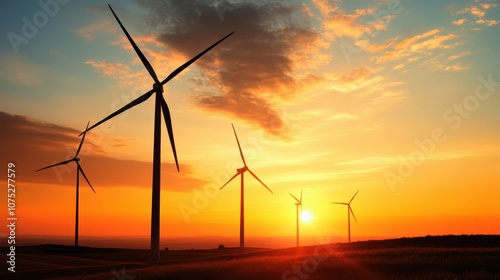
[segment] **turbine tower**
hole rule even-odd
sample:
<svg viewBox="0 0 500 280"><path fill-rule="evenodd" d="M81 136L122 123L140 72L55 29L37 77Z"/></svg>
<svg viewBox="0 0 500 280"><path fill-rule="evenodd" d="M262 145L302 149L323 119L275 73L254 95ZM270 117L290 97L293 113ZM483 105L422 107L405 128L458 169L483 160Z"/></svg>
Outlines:
<svg viewBox="0 0 500 280"><path fill-rule="evenodd" d="M240 249L244 249L244 173L247 171L257 180L268 190L273 193L247 166L236 132L233 124L231 124L233 129L234 134L238 145L239 150L244 166L241 168L237 169L237 173L224 184L220 189L221 190L230 182L239 175L241 175L240 204Z"/></svg>
<svg viewBox="0 0 500 280"><path fill-rule="evenodd" d="M161 121L162 111L166 125L177 169L179 172L179 166L175 146L171 117L167 104L163 96L163 86L169 81L202 56L235 32L232 32L227 35L170 73L161 83L154 70L144 55L135 43L109 4L108 5L111 11L130 43L154 81L153 88L131 102L95 124L86 130L86 132L127 110L147 100L155 93L155 101L154 128L153 161L152 198L151 231L151 262L159 262L160 258L160 193L161 189L160 185L161 173Z"/></svg>
<svg viewBox="0 0 500 280"><path fill-rule="evenodd" d="M298 199L293 195L290 192L290 194L297 202L296 204L295 202L296 208L296 246L299 247L299 205L300 207L300 213L302 210L302 188L301 191L300 199Z"/></svg>
<svg viewBox="0 0 500 280"><path fill-rule="evenodd" d="M356 222L358 222L357 221L354 214L352 209L350 205L353 200L359 191L360 190L358 190L348 203L340 202L332 202L332 204L338 204L347 205L348 226L348 238L349 244L351 241L350 223L350 216L352 213L352 215Z"/></svg>
<svg viewBox="0 0 500 280"><path fill-rule="evenodd" d="M77 150L75 156L71 159L54 164L44 167L35 171L36 172L46 169L61 165L64 165L74 161L77 165L76 180L76 207L75 228L75 247L78 247L78 242L79 220L79 174L81 173L94 193L95 191L84 172L79 162L81 160L78 156L84 141L86 133L84 133ZM87 126L88 129L89 122Z"/></svg>

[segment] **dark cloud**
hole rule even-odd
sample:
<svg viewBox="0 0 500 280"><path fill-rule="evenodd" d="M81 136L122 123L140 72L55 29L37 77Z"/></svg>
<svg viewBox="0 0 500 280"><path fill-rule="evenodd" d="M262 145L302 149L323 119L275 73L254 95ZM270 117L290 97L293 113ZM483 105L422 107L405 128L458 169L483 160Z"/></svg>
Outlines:
<svg viewBox="0 0 500 280"><path fill-rule="evenodd" d="M60 162L73 157L80 142L78 135L84 128L77 130L52 124L38 122L24 116L12 115L0 111L0 153L2 157L1 162L2 166L7 166L7 162L13 162L16 166L16 176L20 184L27 182L60 185L67 185L74 186L75 182L76 170L74 163L38 172L34 171L45 166ZM97 146L93 145L93 135L89 132L80 153L82 167L96 190L102 187L116 186L151 187L152 163L133 160L121 160L108 156ZM175 164L162 163L162 178L169 178L162 183L163 188L170 191L189 192L194 188L199 188L208 182L192 177L191 166L181 165L182 173L178 173L175 168ZM118 140L117 145L127 145Z"/></svg>
<svg viewBox="0 0 500 280"><path fill-rule="evenodd" d="M230 4L219 1L147 1L139 0L139 4L149 9L147 24L151 32L158 33L160 41L174 51L191 57L220 38L232 31L236 33L195 63L206 77L202 85L216 88L218 93L203 94L195 97L196 104L207 110L238 118L252 124L257 125L274 135L283 136L286 130L278 104L295 98L306 82L314 79L300 80L294 77L294 71L300 67L299 54L311 49L319 37L310 24L306 6L302 4L287 4L273 3L260 5L249 3ZM197 87L201 84L198 80Z"/></svg>

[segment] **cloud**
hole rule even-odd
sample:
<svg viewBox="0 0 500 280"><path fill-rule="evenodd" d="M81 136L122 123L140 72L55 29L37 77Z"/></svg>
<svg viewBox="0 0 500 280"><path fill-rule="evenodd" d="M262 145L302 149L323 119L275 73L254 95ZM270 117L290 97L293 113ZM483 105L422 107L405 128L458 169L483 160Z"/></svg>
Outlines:
<svg viewBox="0 0 500 280"><path fill-rule="evenodd" d="M355 45L363 50L375 53L383 51L392 46L393 46L397 39L398 38L391 38L386 40L379 44L374 43L370 43L370 41L365 39L360 39L356 40Z"/></svg>
<svg viewBox="0 0 500 280"><path fill-rule="evenodd" d="M151 31L158 34L158 41L169 48L172 52L179 53L190 58L229 32L235 29L236 33L196 62L196 66L204 76L197 80L197 90L205 94L193 96L195 104L207 111L239 119L256 126L275 136L286 137L287 128L278 109L283 102L292 102L322 80L319 76L297 73L305 68L302 62L314 59L323 42L310 23L310 10L306 5L298 4L271 3L258 5L251 2L235 5L223 14L223 20L218 16L216 7L209 1L139 1L140 5L149 11L148 25Z"/></svg>
<svg viewBox="0 0 500 280"><path fill-rule="evenodd" d="M437 70L449 72L450 71L454 72L457 71L461 71L469 69L469 66L463 66L460 62L456 63L456 60L464 56L468 55L468 52L464 52L457 55L451 56L450 55L447 59L443 59L447 56L443 53L432 58L424 61L419 65L422 66L427 67L433 70Z"/></svg>
<svg viewBox="0 0 500 280"><path fill-rule="evenodd" d="M362 67L355 68L348 72L341 72L325 74L327 81L326 89L334 90L345 93L350 93L356 98L358 103L363 104L363 109L365 113L370 114L375 111L382 110L387 106L404 97L405 91L400 89L402 82L395 81L389 77L381 75L382 67L378 68L372 68L364 66Z"/></svg>
<svg viewBox="0 0 500 280"><path fill-rule="evenodd" d="M93 60L89 60L85 62L85 63L93 67L98 72L113 79L119 81L123 85L132 86L137 85L139 80L143 80L145 76L143 72L136 72L131 69L128 65L121 63L112 63L104 61Z"/></svg>
<svg viewBox="0 0 500 280"><path fill-rule="evenodd" d="M322 24L324 31L323 35L330 41L334 41L336 38L343 37L348 37L358 39L365 35L371 35L381 30L386 30L388 23L396 16L392 15L387 15L377 19L373 17L369 18L363 18L366 16L371 16L383 3L381 2L375 6L362 9L357 9L353 12L350 13L345 11L340 8L338 1L328 2L330 1L314 0L312 2L320 12L323 18Z"/></svg>
<svg viewBox="0 0 500 280"><path fill-rule="evenodd" d="M453 25L454 24L459 26L468 21L469 21L473 24L485 26L492 26L500 23L500 20L492 19L485 19L488 11L492 9L497 7L497 3L480 3L480 1L475 1L474 3L469 5L462 9L459 10L454 14L459 15L465 15L469 17L469 19L465 18L462 18L458 20L453 21Z"/></svg>
<svg viewBox="0 0 500 280"><path fill-rule="evenodd" d="M414 62L420 59L421 58L415 57L411 57L406 60L408 63Z"/></svg>
<svg viewBox="0 0 500 280"><path fill-rule="evenodd" d="M407 38L395 43L379 57L374 57L371 59L378 64L405 59L410 62L420 59L415 57L415 55L425 56L429 59L436 55L436 51L440 50L451 49L457 45L454 41L459 37L454 33L442 34L442 29L432 29L423 33Z"/></svg>
<svg viewBox="0 0 500 280"><path fill-rule="evenodd" d="M392 69L395 70L399 70L405 67L405 64L401 63L402 64L399 64L393 67Z"/></svg>
<svg viewBox="0 0 500 280"><path fill-rule="evenodd" d="M474 16L479 18L483 18L486 14L487 10L497 7L497 3L478 3L478 1L475 2L475 3L468 6L458 11L457 14L470 14Z"/></svg>
<svg viewBox="0 0 500 280"><path fill-rule="evenodd" d="M500 20L496 20L483 19L475 21L476 25L477 24L483 25L490 26L496 25L500 23Z"/></svg>
<svg viewBox="0 0 500 280"><path fill-rule="evenodd" d="M466 22L467 22L467 19L465 18L461 18L461 19L453 21L452 23L455 25L460 26Z"/></svg>
<svg viewBox="0 0 500 280"><path fill-rule="evenodd" d="M129 56L132 60L127 64L119 62L112 62L101 60L88 60L85 63L93 67L96 71L104 76L108 77L117 81L124 86L135 86L147 88L151 87L153 81L124 34L123 35L121 30L115 35L119 38L111 43L129 52ZM158 34L149 34L145 35L132 35L135 43L139 46L141 50L155 70L160 79L164 78L162 75L169 72L186 62L189 58L182 54L174 51L167 50L163 44L158 41ZM189 68L178 75L180 77L190 72Z"/></svg>
<svg viewBox="0 0 500 280"><path fill-rule="evenodd" d="M460 58L464 57L472 53L467 51L456 55L449 56L448 59L449 60L451 61L456 60Z"/></svg>
<svg viewBox="0 0 500 280"><path fill-rule="evenodd" d="M426 40L422 42L416 43L411 46L410 49L411 52L422 52L430 50L439 49L448 49L452 47L453 46L449 44L445 44L447 43L447 41L453 40L457 38L457 35L453 34L447 34L445 35L437 35L430 39Z"/></svg>
<svg viewBox="0 0 500 280"><path fill-rule="evenodd" d="M102 19L94 22L87 26L74 30L75 33L82 38L86 40L94 40L97 33L106 33L110 34L118 32L114 22L109 18L104 18Z"/></svg>
<svg viewBox="0 0 500 280"><path fill-rule="evenodd" d="M457 65L449 65L443 68L444 71L460 71L470 69L468 68L470 67L459 64L455 64Z"/></svg>
<svg viewBox="0 0 500 280"><path fill-rule="evenodd" d="M478 17L482 18L486 14L485 11L475 6L474 6L469 9L469 11L470 13L475 16Z"/></svg>
<svg viewBox="0 0 500 280"><path fill-rule="evenodd" d="M13 84L26 86L30 87L41 86L44 82L44 73L46 73L47 69L29 60L23 56L18 54L4 54L0 56L2 59L2 65L0 69L0 78L8 82Z"/></svg>
<svg viewBox="0 0 500 280"><path fill-rule="evenodd" d="M432 29L422 34L416 35L412 37L405 39L399 43L397 44L396 44L394 48L398 50L408 48L417 42L423 39L436 35L441 32L440 31L439 29Z"/></svg>
<svg viewBox="0 0 500 280"><path fill-rule="evenodd" d="M352 70L346 73L341 73L343 72L328 75L330 84L326 87L329 89L334 89L343 92L350 92L358 90L377 83L383 80L383 77L376 75L376 71L367 67L360 67Z"/></svg>
<svg viewBox="0 0 500 280"><path fill-rule="evenodd" d="M47 123L42 123L21 115L11 115L0 111L0 133L6 137L0 137L0 152L3 160L15 163L18 171L22 176L23 182L74 186L76 169L73 163L39 172L33 172L38 169L73 157L80 142L78 134L82 131ZM87 136L80 152L81 164L87 176L97 192L103 187L121 186L138 187L151 187L151 177L152 163L133 160L123 160L110 157L98 146L94 144L96 141L91 131ZM182 174L177 172L173 163L162 163L162 175L168 178L168 183L163 185L167 191L190 192L194 188L198 188L209 182L193 176L191 166L181 165ZM114 140L115 144L126 147L127 143L120 140Z"/></svg>

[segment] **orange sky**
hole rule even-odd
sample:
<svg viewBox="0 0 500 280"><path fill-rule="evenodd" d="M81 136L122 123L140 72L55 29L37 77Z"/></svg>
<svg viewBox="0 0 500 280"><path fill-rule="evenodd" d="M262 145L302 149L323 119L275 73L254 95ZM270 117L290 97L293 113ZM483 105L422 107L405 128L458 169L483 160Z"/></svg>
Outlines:
<svg viewBox="0 0 500 280"><path fill-rule="evenodd" d="M500 161L499 90L498 26L499 8L495 2L482 1L460 4L449 2L429 4L400 2L401 6L391 6L394 1L360 3L311 1L287 4L276 1L275 5L253 3L237 5L221 14L216 8L204 4L177 6L165 16L175 19L171 26L154 16L167 8L132 2L111 3L161 78L230 30L236 33L165 86L164 96L170 106L181 172L176 172L166 130L162 123L162 173L161 238L216 235L237 236L239 232L239 178L218 190L242 165L230 123L234 123L249 167L274 191L273 195L246 173L246 236L293 236L295 232L295 203L289 193L298 194L303 187L304 208L314 216L312 222L302 224L301 235L347 237L346 208L331 201L348 201L357 190L361 190L351 205L359 222L350 221L353 238L411 236L441 234L500 234L500 210L497 206ZM98 2L69 4L28 44L19 46L17 54L8 41L1 46L0 87L0 163L6 167L8 162L16 163L18 234L53 235L74 235L75 165L34 173L39 168L73 156L87 121L94 123L151 88L151 80L105 6ZM153 116L153 101L149 100L90 132L80 154L82 166L96 191L95 195L81 177L80 202L80 236L148 236L150 231ZM18 32L17 15L32 14L38 7L9 5L12 16L5 19L4 34ZM421 22L422 14L430 14L429 21ZM1 188L0 197L6 197L6 188Z"/></svg>

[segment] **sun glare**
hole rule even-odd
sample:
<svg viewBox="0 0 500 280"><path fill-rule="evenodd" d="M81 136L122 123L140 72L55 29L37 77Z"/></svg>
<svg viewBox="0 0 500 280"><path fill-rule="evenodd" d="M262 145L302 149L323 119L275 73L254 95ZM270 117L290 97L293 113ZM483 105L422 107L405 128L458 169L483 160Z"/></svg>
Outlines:
<svg viewBox="0 0 500 280"><path fill-rule="evenodd" d="M301 220L305 222L310 222L312 219L313 218L310 212L308 211L303 211L301 215Z"/></svg>

